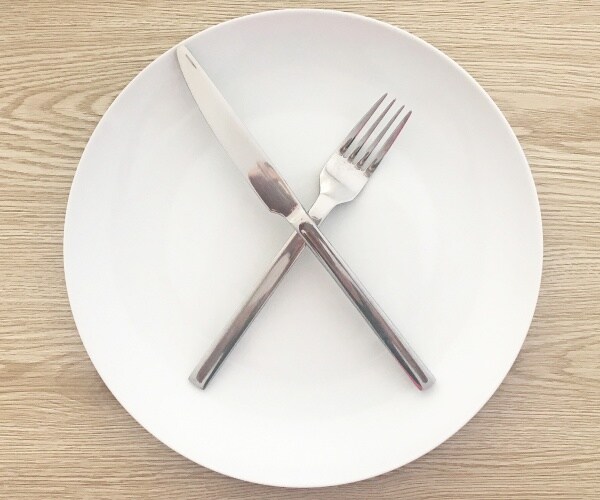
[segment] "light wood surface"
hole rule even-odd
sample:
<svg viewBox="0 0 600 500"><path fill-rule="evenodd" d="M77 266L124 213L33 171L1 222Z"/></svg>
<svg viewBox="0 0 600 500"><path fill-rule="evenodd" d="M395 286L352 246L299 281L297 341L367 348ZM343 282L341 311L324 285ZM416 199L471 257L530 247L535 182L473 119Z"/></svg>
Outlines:
<svg viewBox="0 0 600 500"><path fill-rule="evenodd" d="M600 45L600 2L578 0L403 1L363 0L304 2L211 0L166 2L44 1L0 1L0 498L152 498L263 499L468 498L600 498ZM68 192L80 155L96 123L121 89L152 60L181 40L209 26L248 13L277 7L328 7L368 15L406 29L438 47L467 69L494 98L516 131L533 170L544 218L545 260L541 294L533 323L522 352L504 383L483 410L457 434L431 453L402 469L360 483L318 490L279 489L244 483L195 465L168 449L139 426L114 399L93 368L75 329L65 288L62 264L62 228Z"/></svg>

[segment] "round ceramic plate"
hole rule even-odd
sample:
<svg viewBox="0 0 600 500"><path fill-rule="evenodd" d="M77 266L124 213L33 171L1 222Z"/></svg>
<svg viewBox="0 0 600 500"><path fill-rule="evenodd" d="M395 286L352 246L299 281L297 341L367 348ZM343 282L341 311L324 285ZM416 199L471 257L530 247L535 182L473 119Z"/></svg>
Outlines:
<svg viewBox="0 0 600 500"><path fill-rule="evenodd" d="M400 467L436 447L463 426L491 396L510 369L526 336L538 295L542 261L541 219L534 183L523 152L506 120L482 88L459 66L425 42L401 30L364 17L331 11L291 10L264 13L230 21L197 34L185 42L307 207L317 198L320 166L356 121L383 92L389 92L414 112L404 131L357 201L340 208L322 225L325 233L435 374L438 381L430 391L418 392L313 255L305 252L205 392L188 382L188 375L253 288L291 231L284 220L269 213L220 147L191 98L172 49L153 62L128 85L105 114L86 147L73 183L65 222L64 257L69 298L80 335L94 365L113 394L138 422L165 444L199 464L236 478L272 485L314 487L357 481Z"/></svg>

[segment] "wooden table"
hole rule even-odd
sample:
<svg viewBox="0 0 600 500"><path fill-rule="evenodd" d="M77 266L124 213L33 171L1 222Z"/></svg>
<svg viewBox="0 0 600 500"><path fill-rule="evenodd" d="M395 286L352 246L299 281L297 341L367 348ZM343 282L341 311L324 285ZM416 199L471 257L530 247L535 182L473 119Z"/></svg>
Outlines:
<svg viewBox="0 0 600 500"><path fill-rule="evenodd" d="M46 1L17 2L0 0L0 417L0 498L230 498L296 499L435 498L600 498L600 75L600 2L578 0L526 1L498 0L475 2L352 0L305 2L212 0L164 2ZM317 490L288 490L243 483L203 468L172 452L141 428L112 397L92 366L75 329L64 284L62 261L62 228L68 192L80 155L96 123L120 90L151 61L179 41L213 24L260 10L301 6L329 7L368 15L408 30L444 51L470 72L498 103L519 137L533 170L544 220L545 259L541 293L535 317L523 350L505 381L484 409L451 439L421 459L401 469L357 484Z"/></svg>

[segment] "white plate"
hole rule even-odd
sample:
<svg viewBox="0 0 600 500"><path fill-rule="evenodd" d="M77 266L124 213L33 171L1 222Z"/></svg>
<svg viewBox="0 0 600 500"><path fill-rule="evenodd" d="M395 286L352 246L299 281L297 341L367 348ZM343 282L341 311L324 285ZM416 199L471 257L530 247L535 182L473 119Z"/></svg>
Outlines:
<svg viewBox="0 0 600 500"><path fill-rule="evenodd" d="M269 214L218 145L194 103L178 67L173 49L162 55L129 84L106 113L88 143L75 177L66 214L64 251L68 291L78 330L94 365L118 401L154 436L189 459L222 473L253 482L287 486L325 486L360 480L400 467L436 447L463 426L491 396L509 370L523 342L535 308L542 266L542 233L538 200L526 159L506 120L485 92L459 66L431 46L401 30L364 17L332 11L292 10L264 13L230 21L198 34L185 41L307 207L317 197L320 166L347 131L381 93L388 90L415 112L400 138L359 199L332 215L322 229L437 376L434 389L418 393L313 256L305 253L205 392L190 385L188 375L250 291L291 231L284 220Z"/></svg>

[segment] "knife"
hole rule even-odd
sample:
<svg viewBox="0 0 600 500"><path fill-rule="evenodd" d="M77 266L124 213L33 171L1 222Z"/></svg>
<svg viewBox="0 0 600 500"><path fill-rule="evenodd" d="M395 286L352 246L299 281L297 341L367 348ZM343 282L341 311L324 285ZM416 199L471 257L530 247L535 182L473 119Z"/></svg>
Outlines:
<svg viewBox="0 0 600 500"><path fill-rule="evenodd" d="M434 377L383 311L358 280L334 249L305 210L283 178L279 174L231 107L191 53L184 45L177 47L177 55L180 67L186 82L202 114L218 140L231 159L245 176L255 191L270 211L284 217L306 242L309 247L333 277L419 390L428 389L434 382Z"/></svg>

